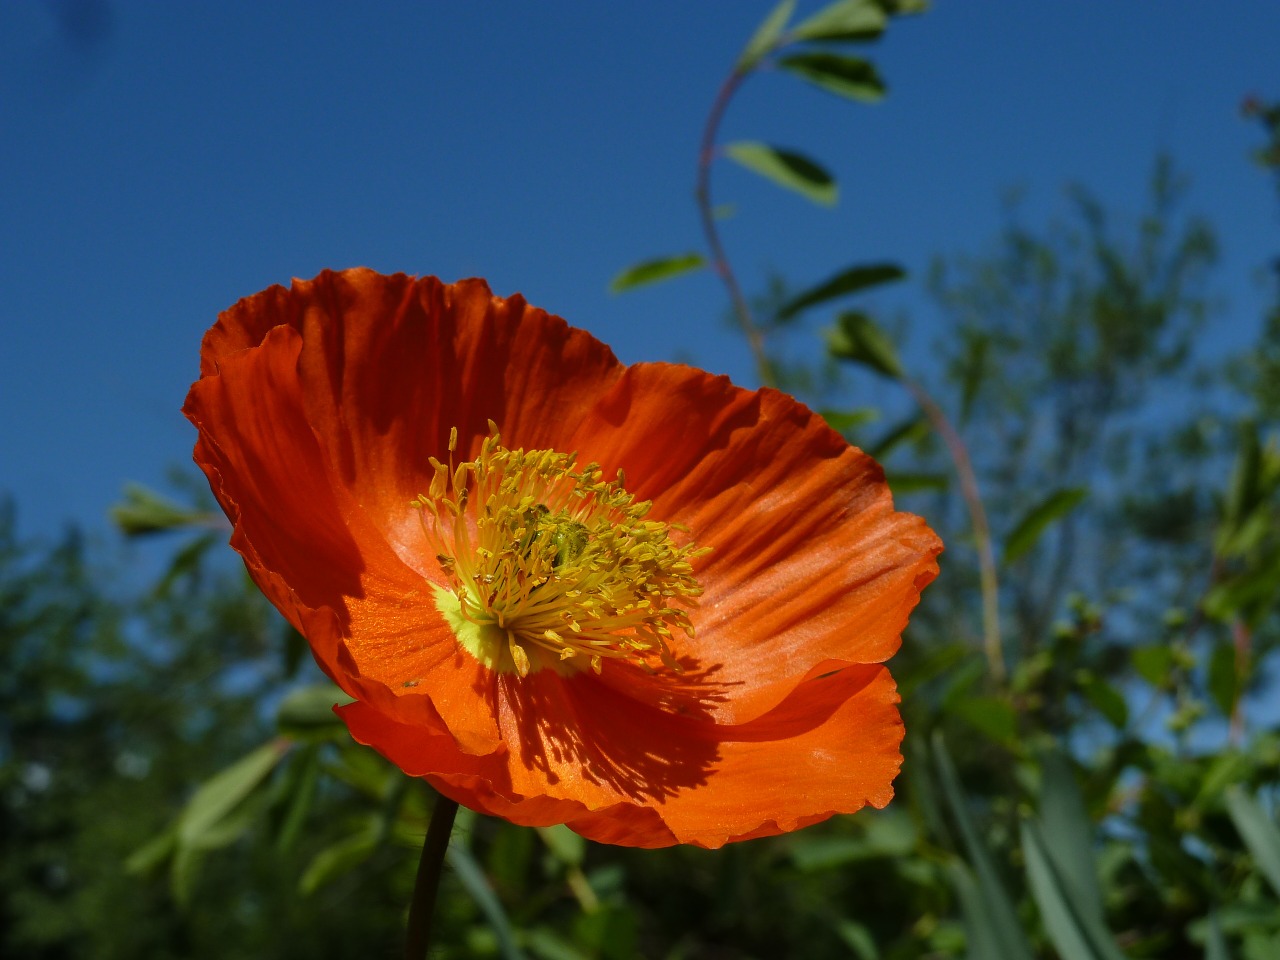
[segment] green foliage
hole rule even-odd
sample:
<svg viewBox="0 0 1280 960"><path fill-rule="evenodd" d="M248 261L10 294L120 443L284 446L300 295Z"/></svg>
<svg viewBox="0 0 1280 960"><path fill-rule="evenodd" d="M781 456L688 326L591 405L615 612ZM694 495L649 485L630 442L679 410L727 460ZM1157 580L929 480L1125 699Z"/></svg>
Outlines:
<svg viewBox="0 0 1280 960"><path fill-rule="evenodd" d="M894 264L870 264L853 266L787 300L777 311L777 320L782 321L790 319L808 308L856 293L883 284L901 280L905 273Z"/></svg>
<svg viewBox="0 0 1280 960"><path fill-rule="evenodd" d="M740 141L725 145L723 149L728 157L744 167L821 205L832 206L837 202L837 186L831 174L817 163L801 153L754 141Z"/></svg>
<svg viewBox="0 0 1280 960"><path fill-rule="evenodd" d="M1052 492L1043 500L1031 508L1014 526L1005 543L1004 558L1006 563L1011 563L1027 553L1050 525L1065 516L1088 496L1087 488L1077 487Z"/></svg>
<svg viewBox="0 0 1280 960"><path fill-rule="evenodd" d="M874 65L865 59L825 52L792 54L778 59L779 67L802 77L822 89L853 100L872 103L880 101L886 94L885 85Z"/></svg>
<svg viewBox="0 0 1280 960"><path fill-rule="evenodd" d="M891 341L867 314L857 311L848 311L838 316L836 328L828 335L828 351L835 358L864 365L879 374L892 379L901 379L904 375L903 368Z"/></svg>
<svg viewBox="0 0 1280 960"><path fill-rule="evenodd" d="M677 256L650 259L635 265L621 272L610 281L609 289L611 293L619 293L633 288L666 280L705 267L705 259L699 253L690 253Z"/></svg>

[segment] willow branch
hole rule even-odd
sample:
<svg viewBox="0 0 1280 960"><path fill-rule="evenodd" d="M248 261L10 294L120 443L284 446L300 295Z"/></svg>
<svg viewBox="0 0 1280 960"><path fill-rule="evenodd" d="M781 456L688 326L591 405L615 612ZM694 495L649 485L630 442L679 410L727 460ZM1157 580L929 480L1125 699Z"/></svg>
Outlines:
<svg viewBox="0 0 1280 960"><path fill-rule="evenodd" d="M716 156L716 139L722 119L733 96L749 74L749 68L736 67L723 84L710 110L704 128L699 151L695 194L703 230L711 257L713 268L725 285L736 317L755 359L759 380L766 385L773 386L777 384L776 372L766 350L763 330L757 323L729 262L717 227L711 199L711 168Z"/></svg>

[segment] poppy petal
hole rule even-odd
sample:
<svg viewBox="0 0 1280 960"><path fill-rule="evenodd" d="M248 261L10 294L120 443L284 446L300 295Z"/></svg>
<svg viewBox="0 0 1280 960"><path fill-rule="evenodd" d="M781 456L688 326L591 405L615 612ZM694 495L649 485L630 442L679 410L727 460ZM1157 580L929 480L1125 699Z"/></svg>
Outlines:
<svg viewBox="0 0 1280 960"><path fill-rule="evenodd" d="M893 795L891 784L901 762L902 726L896 708L897 692L887 670L877 665L826 670L822 682L803 696L794 696L751 724L728 727L679 723L649 716L642 722L617 724L614 703L598 685L581 684L573 709L578 724L568 727L547 716L538 722L547 730L592 729L593 738L575 749L563 738L549 741L537 736L509 745L507 750L480 757L460 753L450 738L401 723L360 701L337 709L356 741L374 747L411 775L424 776L446 794L472 808L533 827L560 822L596 841L654 848L682 842L713 848L735 840L787 831L868 805L883 807ZM549 778L530 777L529 769L540 767ZM673 734L680 749L671 751ZM613 748L631 753L626 759Z"/></svg>
<svg viewBox="0 0 1280 960"><path fill-rule="evenodd" d="M918 516L896 512L882 471L872 458L853 448L803 405L775 390L745 391L725 379L676 365L642 364L631 367L575 433L573 443L609 469L622 468L635 495L653 500L653 516L688 526L698 546L711 548L696 568L705 590L696 610L697 639L675 645L733 692L716 712L722 722L745 722L778 704L814 664L831 658L853 663L879 663L893 654L921 591L936 575L941 542ZM609 676L643 700L666 688L637 673L614 670Z"/></svg>

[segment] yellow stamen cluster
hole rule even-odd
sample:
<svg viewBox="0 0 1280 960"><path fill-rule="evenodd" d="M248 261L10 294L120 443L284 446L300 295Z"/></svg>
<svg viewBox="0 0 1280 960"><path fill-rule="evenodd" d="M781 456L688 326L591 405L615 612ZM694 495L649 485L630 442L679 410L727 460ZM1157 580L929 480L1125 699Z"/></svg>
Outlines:
<svg viewBox="0 0 1280 960"><path fill-rule="evenodd" d="M576 468L576 455L549 450L509 449L501 445L497 426L493 423L476 459L452 465L458 434L450 434L450 465L431 459L434 474L428 493L417 499L426 536L448 578L463 620L505 640L514 669L522 678L531 671L530 651L551 655L554 662L584 658L597 673L604 658L627 658L647 665L654 656L672 670L679 670L668 645L673 629L694 636L689 614L673 604L688 603L701 593L690 561L708 551L672 542L672 531L683 527L645 519L651 504L637 501L624 489L621 470L616 480L606 481L598 463Z"/></svg>

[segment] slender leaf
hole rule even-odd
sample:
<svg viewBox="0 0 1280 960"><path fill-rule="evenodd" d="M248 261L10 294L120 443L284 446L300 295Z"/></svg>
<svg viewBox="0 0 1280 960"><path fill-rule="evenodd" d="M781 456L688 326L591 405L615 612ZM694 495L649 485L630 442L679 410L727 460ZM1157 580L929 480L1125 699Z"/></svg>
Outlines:
<svg viewBox="0 0 1280 960"><path fill-rule="evenodd" d="M972 872L959 860L949 863L951 881L959 902L967 938L966 960L991 960L1008 957L1031 958L1029 947L1025 947L1023 952L1011 955L1004 952L1004 938L1010 932L1002 928L991 909L991 904L982 888L976 881Z"/></svg>
<svg viewBox="0 0 1280 960"><path fill-rule="evenodd" d="M1220 643L1214 649L1209 658L1207 674L1207 686L1210 694L1218 708L1226 715L1231 715L1240 694L1237 672L1237 655L1233 645L1229 643Z"/></svg>
<svg viewBox="0 0 1280 960"><path fill-rule="evenodd" d="M706 262L701 254L693 252L680 255L650 259L634 265L617 274L610 283L609 291L614 294L645 285L660 282L704 267Z"/></svg>
<svg viewBox="0 0 1280 960"><path fill-rule="evenodd" d="M370 817L360 831L342 839L320 850L313 858L299 880L299 892L305 896L309 895L324 885L355 868L369 858L378 846L381 833L379 818Z"/></svg>
<svg viewBox="0 0 1280 960"><path fill-rule="evenodd" d="M872 0L837 0L798 25L792 33L794 39L800 41L820 41L829 42L852 41L873 39L883 32L887 21L884 11Z"/></svg>
<svg viewBox="0 0 1280 960"><path fill-rule="evenodd" d="M829 172L812 160L800 153L753 141L738 141L724 146L725 154L744 167L784 187L797 192L816 203L830 207L836 203L838 192L836 184Z"/></svg>
<svg viewBox="0 0 1280 960"><path fill-rule="evenodd" d="M198 526L208 526L216 520L212 515L203 511L191 510L164 497L141 484L129 483L124 488L124 499L109 509L110 517L125 535L131 537L149 535L183 527Z"/></svg>
<svg viewBox="0 0 1280 960"><path fill-rule="evenodd" d="M934 761L943 792L955 822L960 831L963 845L977 881L977 894L972 901L984 939L985 951L978 953L971 952L970 957L987 957L1005 960L1031 960L1033 953L1018 922L1015 909L999 878L994 864L970 816L950 754L940 733L935 732L933 739ZM967 894L957 886L957 892L963 900Z"/></svg>
<svg viewBox="0 0 1280 960"><path fill-rule="evenodd" d="M1062 753L1055 751L1043 757L1040 802L1040 821L1050 857L1057 866L1074 902L1086 913L1101 923L1104 917L1102 896L1098 885L1096 864L1094 856L1094 831L1069 760Z"/></svg>
<svg viewBox="0 0 1280 960"><path fill-rule="evenodd" d="M836 922L835 927L836 932L840 939L853 953L859 960L880 960L882 955L869 928L865 925L852 920L842 919Z"/></svg>
<svg viewBox="0 0 1280 960"><path fill-rule="evenodd" d="M823 409L818 412L830 427L838 433L844 434L856 427L873 422L879 418L880 412L877 408L863 407L845 411L832 409Z"/></svg>
<svg viewBox="0 0 1280 960"><path fill-rule="evenodd" d="M815 52L790 55L782 58L778 62L779 67L800 76L812 84L837 95L857 101L874 103L882 100L886 92L884 83L873 64L865 59L824 52Z"/></svg>
<svg viewBox="0 0 1280 960"><path fill-rule="evenodd" d="M794 10L795 0L781 0L760 24L752 36L740 57L737 66L738 71L749 70L776 45Z"/></svg>
<svg viewBox="0 0 1280 960"><path fill-rule="evenodd" d="M949 475L940 473L899 472L895 471L886 474L886 479L894 493L908 493L929 490L943 491L948 488L950 481Z"/></svg>
<svg viewBox="0 0 1280 960"><path fill-rule="evenodd" d="M134 874L148 874L173 855L177 844L176 829L170 827L136 850L127 858L124 865L127 873Z"/></svg>
<svg viewBox="0 0 1280 960"><path fill-rule="evenodd" d="M1226 790L1227 809L1239 833L1257 864L1275 892L1280 896L1280 833L1274 821L1257 801L1237 785Z"/></svg>
<svg viewBox="0 0 1280 960"><path fill-rule="evenodd" d="M979 334L969 338L966 351L962 361L962 377L961 404L959 420L962 425L968 422L980 388L986 374L986 361L991 339L989 335Z"/></svg>
<svg viewBox="0 0 1280 960"><path fill-rule="evenodd" d="M1205 960L1231 960L1231 956L1222 926L1216 911L1211 911L1209 918L1206 940Z"/></svg>
<svg viewBox="0 0 1280 960"><path fill-rule="evenodd" d="M828 335L828 349L831 355L837 359L860 363L891 379L901 379L904 372L892 342L866 314L854 310L840 315L837 321L837 327Z"/></svg>
<svg viewBox="0 0 1280 960"><path fill-rule="evenodd" d="M1051 857L1039 825L1031 821L1021 823L1022 846L1032 893L1038 905L1047 933L1063 960L1125 960L1100 918L1092 915L1073 893L1071 881L1065 877L1062 869Z"/></svg>
<svg viewBox="0 0 1280 960"><path fill-rule="evenodd" d="M581 836L562 824L548 827L537 828L540 836L555 858L566 865L578 866L582 864L586 851L586 840Z"/></svg>
<svg viewBox="0 0 1280 960"><path fill-rule="evenodd" d="M345 727L333 709L335 705L350 703L352 699L331 682L325 682L295 689L285 697L277 711L277 726L281 734L296 739L329 739L344 733Z"/></svg>
<svg viewBox="0 0 1280 960"><path fill-rule="evenodd" d="M1111 684L1090 674L1087 674L1079 679L1081 691L1090 704L1109 722L1118 729L1122 729L1128 721L1128 706L1124 695Z"/></svg>
<svg viewBox="0 0 1280 960"><path fill-rule="evenodd" d="M200 847L214 837L219 824L263 782L284 755L280 743L272 742L263 745L207 781L195 792L179 817L177 828L179 844L186 847Z"/></svg>
<svg viewBox="0 0 1280 960"><path fill-rule="evenodd" d="M922 415L915 415L893 426L874 444L866 450L873 458L883 461L891 451L904 444L917 443L929 434L932 429L927 419Z"/></svg>
<svg viewBox="0 0 1280 960"><path fill-rule="evenodd" d="M904 270L894 264L881 263L856 265L799 294L781 307L777 315L778 320L785 320L809 307L841 297L853 294L874 286L899 280L905 276Z"/></svg>
<svg viewBox="0 0 1280 960"><path fill-rule="evenodd" d="M446 855L449 864L475 903L485 915L498 940L502 954L508 960L524 960L524 955L517 943L514 930L499 899L494 892L482 869L464 845L455 841L450 843Z"/></svg>
<svg viewBox="0 0 1280 960"><path fill-rule="evenodd" d="M1012 563L1030 550L1049 526L1066 515L1086 498L1088 488L1074 487L1054 491L1025 514L1010 533L1005 543L1004 558L1006 563Z"/></svg>
<svg viewBox="0 0 1280 960"><path fill-rule="evenodd" d="M283 853L290 850L300 836L315 797L321 766L319 760L318 746L310 745L305 748L290 773L289 790L287 794L288 805L276 837L276 850Z"/></svg>
<svg viewBox="0 0 1280 960"><path fill-rule="evenodd" d="M964 697L949 706L950 713L963 720L994 742L1002 744L1010 744L1016 738L1017 716L1013 706L1006 699L988 696Z"/></svg>

